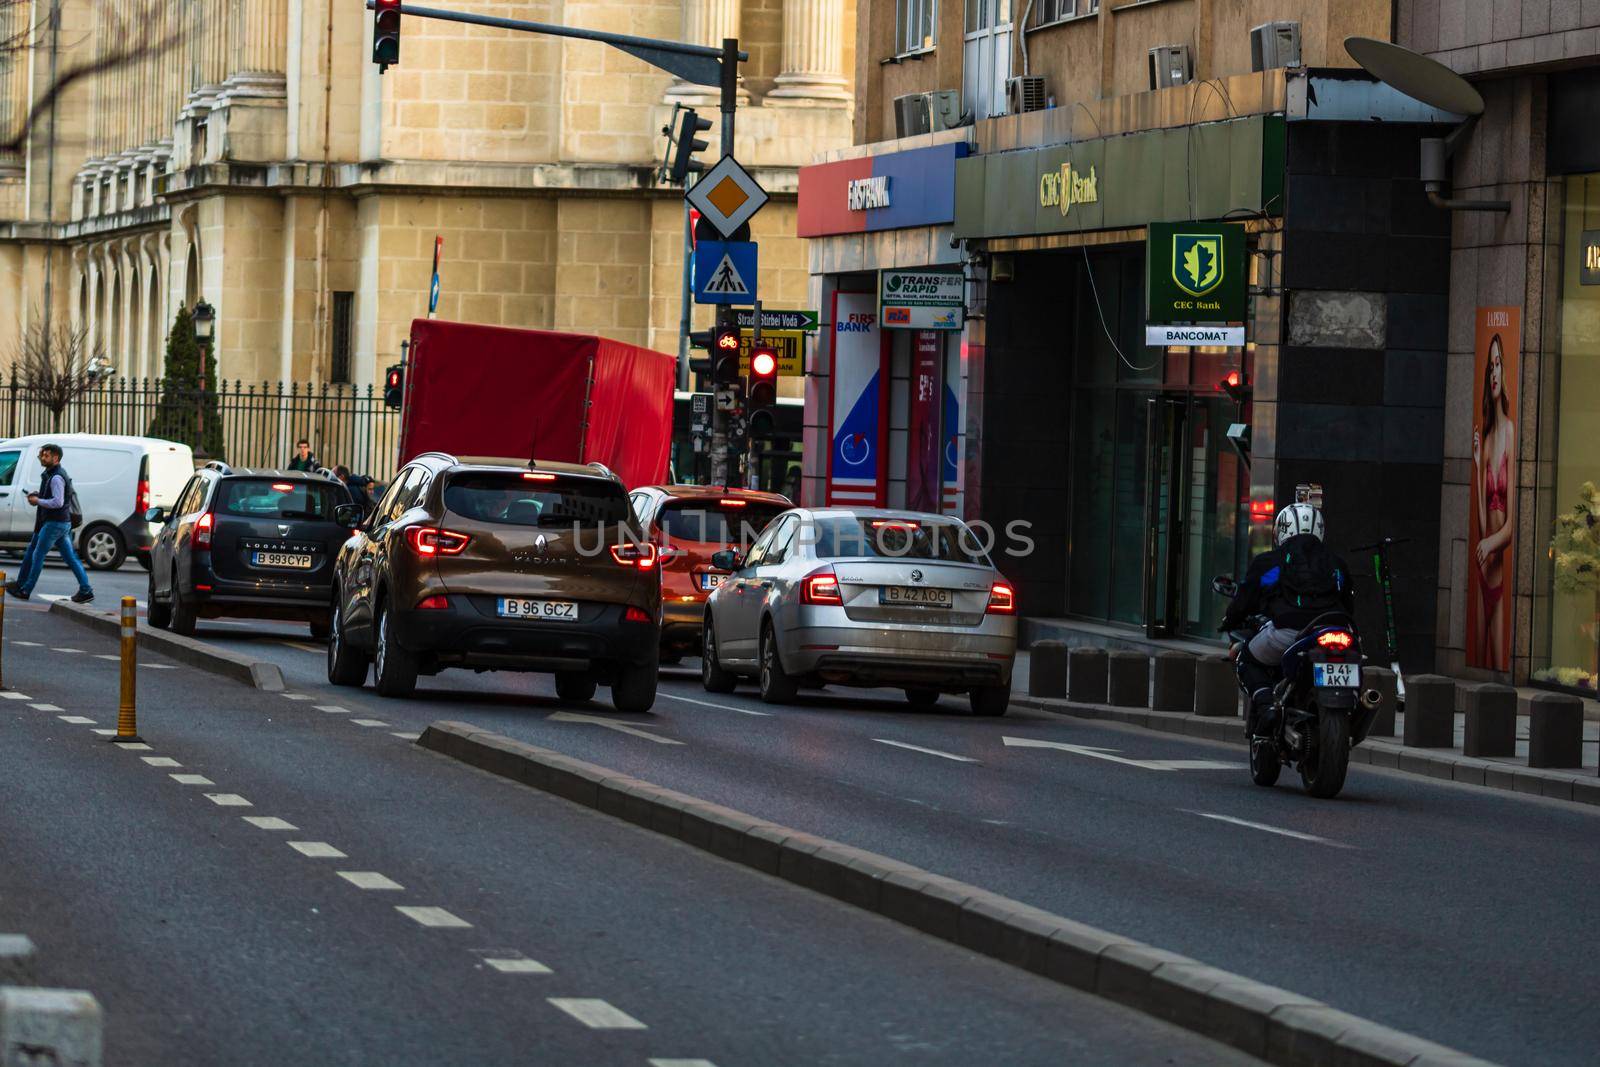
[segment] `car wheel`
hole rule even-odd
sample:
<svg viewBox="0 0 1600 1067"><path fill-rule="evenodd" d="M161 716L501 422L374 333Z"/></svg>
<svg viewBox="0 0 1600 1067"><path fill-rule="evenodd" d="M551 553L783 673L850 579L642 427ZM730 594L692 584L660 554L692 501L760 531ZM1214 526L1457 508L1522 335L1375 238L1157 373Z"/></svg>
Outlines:
<svg viewBox="0 0 1600 1067"><path fill-rule="evenodd" d="M702 684L706 691L714 693L731 693L737 688L737 677L721 667L718 659L717 646L711 620L708 615L704 624L701 663Z"/></svg>
<svg viewBox="0 0 1600 1067"><path fill-rule="evenodd" d="M170 628L172 632L182 636L193 636L196 628L196 608L184 599L177 575L173 574L170 599Z"/></svg>
<svg viewBox="0 0 1600 1067"><path fill-rule="evenodd" d="M940 695L938 690L915 688L907 688L903 692L908 703L917 708L926 708L934 706L938 702Z"/></svg>
<svg viewBox="0 0 1600 1067"><path fill-rule="evenodd" d="M126 549L120 533L116 528L104 523L98 523L90 525L82 536L80 543L84 562L93 570L116 570L126 557Z"/></svg>
<svg viewBox="0 0 1600 1067"><path fill-rule="evenodd" d="M392 608L385 602L380 608L378 616L378 629L374 662L374 688L381 696L397 698L409 697L414 693L418 672L416 660L399 645L394 632Z"/></svg>
<svg viewBox="0 0 1600 1067"><path fill-rule="evenodd" d="M157 600L154 583L153 572L148 578L146 602L147 606L147 619L150 625L158 629L166 629L171 625L172 615L171 605L161 603Z"/></svg>
<svg viewBox="0 0 1600 1067"><path fill-rule="evenodd" d="M980 716L1004 716L1009 705L1010 691L1009 685L978 686L970 691L970 703L973 714Z"/></svg>
<svg viewBox="0 0 1600 1067"><path fill-rule="evenodd" d="M597 689L597 682L593 675L586 672L557 672L555 676L555 686L558 697L565 702L586 702L593 698Z"/></svg>
<svg viewBox="0 0 1600 1067"><path fill-rule="evenodd" d="M358 650L350 646L344 638L341 609L337 600L330 614L327 653L327 676L331 684L350 687L359 687L365 684L369 666L367 657Z"/></svg>
<svg viewBox="0 0 1600 1067"><path fill-rule="evenodd" d="M618 712L633 713L642 713L650 711L656 698L659 669L657 657L653 655L648 661L642 664L622 666L611 686L611 697L613 706Z"/></svg>
<svg viewBox="0 0 1600 1067"><path fill-rule="evenodd" d="M760 650L760 667L759 688L762 701L771 704L784 704L792 702L797 696L798 684L784 671L772 625L769 621L763 626Z"/></svg>

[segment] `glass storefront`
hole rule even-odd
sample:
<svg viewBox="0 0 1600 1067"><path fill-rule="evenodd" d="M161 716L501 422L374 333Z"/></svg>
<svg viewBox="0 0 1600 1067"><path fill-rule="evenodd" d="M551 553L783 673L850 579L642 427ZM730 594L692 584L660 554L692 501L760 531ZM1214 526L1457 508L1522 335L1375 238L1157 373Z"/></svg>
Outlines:
<svg viewBox="0 0 1600 1067"><path fill-rule="evenodd" d="M1540 477L1544 498L1538 525L1543 543L1536 554L1533 680L1594 694L1600 669L1600 476L1600 175L1579 175L1565 178L1559 305L1559 358L1540 386L1547 399L1545 417L1554 416L1554 433L1541 433L1541 444L1554 449L1554 465Z"/></svg>

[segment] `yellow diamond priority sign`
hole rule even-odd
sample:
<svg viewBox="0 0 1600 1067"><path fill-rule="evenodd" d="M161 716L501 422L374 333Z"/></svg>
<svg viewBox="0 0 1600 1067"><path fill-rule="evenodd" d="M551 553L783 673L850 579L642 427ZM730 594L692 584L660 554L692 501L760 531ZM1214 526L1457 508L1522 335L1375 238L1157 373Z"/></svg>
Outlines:
<svg viewBox="0 0 1600 1067"><path fill-rule="evenodd" d="M687 191L686 198L725 238L729 238L767 202L768 194L732 156L725 156Z"/></svg>

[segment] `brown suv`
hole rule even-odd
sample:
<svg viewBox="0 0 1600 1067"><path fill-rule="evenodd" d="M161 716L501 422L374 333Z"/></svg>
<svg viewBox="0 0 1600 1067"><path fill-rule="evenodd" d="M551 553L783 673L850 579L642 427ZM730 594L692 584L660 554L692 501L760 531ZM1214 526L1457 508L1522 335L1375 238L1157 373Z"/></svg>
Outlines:
<svg viewBox="0 0 1600 1067"><path fill-rule="evenodd" d="M372 661L377 693L401 698L413 692L418 676L449 668L554 672L558 695L565 700L588 700L601 682L609 686L618 711L647 712L654 702L657 682L661 590L657 551L637 533L628 496L618 478L599 464L468 462L437 452L420 455L400 470L369 519L361 524L353 506L340 514L356 532L340 551L333 586L327 677L336 685L360 686Z"/></svg>

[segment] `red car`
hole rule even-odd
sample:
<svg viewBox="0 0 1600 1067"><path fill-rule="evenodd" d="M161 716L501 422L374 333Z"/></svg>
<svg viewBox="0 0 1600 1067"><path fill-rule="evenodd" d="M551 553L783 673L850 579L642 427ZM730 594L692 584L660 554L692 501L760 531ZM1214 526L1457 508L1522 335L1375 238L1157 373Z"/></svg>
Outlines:
<svg viewBox="0 0 1600 1067"><path fill-rule="evenodd" d="M711 566L711 554L729 548L746 551L769 521L793 504L780 494L738 489L691 485L646 486L630 492L634 510L647 537L659 547L662 595L661 662L674 662L680 657L699 653L705 601L727 572Z"/></svg>

